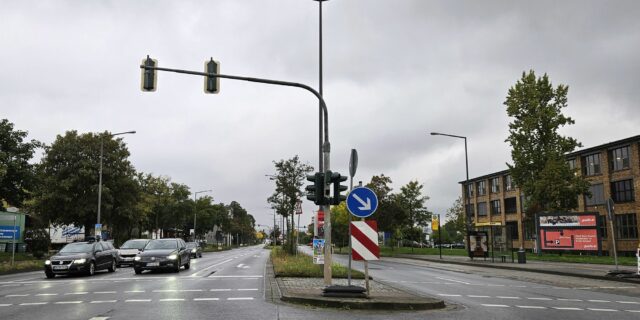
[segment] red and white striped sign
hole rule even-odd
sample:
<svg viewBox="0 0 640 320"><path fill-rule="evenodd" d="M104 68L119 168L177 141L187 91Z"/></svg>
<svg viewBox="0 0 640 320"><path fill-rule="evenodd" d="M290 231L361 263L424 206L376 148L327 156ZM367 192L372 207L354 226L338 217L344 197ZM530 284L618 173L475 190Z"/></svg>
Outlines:
<svg viewBox="0 0 640 320"><path fill-rule="evenodd" d="M368 220L364 221L353 221L350 226L351 234L352 252L353 260L364 260L368 261L373 260L379 260L379 249L378 240L377 223L373 220Z"/></svg>

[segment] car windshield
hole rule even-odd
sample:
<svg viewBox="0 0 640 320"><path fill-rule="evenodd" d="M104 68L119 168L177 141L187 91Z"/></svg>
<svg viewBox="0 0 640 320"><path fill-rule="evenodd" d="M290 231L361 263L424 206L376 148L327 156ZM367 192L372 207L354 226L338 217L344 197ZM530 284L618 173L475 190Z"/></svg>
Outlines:
<svg viewBox="0 0 640 320"><path fill-rule="evenodd" d="M89 243L71 243L62 248L59 252L62 253L88 253L92 252L93 248L93 244Z"/></svg>
<svg viewBox="0 0 640 320"><path fill-rule="evenodd" d="M175 240L151 240L144 248L145 250L164 249L177 249L177 241Z"/></svg>
<svg viewBox="0 0 640 320"><path fill-rule="evenodd" d="M190 243L186 243L186 248L193 248L197 247L197 244L193 242L188 242Z"/></svg>
<svg viewBox="0 0 640 320"><path fill-rule="evenodd" d="M147 240L128 240L130 241L126 241L120 248L121 249L143 249L145 246L147 242Z"/></svg>

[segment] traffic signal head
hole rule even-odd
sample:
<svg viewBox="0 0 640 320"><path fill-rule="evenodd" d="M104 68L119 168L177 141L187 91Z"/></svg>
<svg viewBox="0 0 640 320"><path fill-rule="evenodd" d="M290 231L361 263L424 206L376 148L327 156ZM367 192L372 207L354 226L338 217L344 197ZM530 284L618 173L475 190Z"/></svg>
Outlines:
<svg viewBox="0 0 640 320"><path fill-rule="evenodd" d="M210 94L215 94L219 93L219 78L217 77L206 76L204 80L204 89L205 93ZM205 73L214 74L219 74L219 70L220 66L219 62L215 61L211 58L209 61L205 62Z"/></svg>
<svg viewBox="0 0 640 320"><path fill-rule="evenodd" d="M341 182L343 182L347 180L347 176L343 176L336 172L333 172L331 177L331 181L334 185L333 192L333 197L331 203L331 204L335 205L339 205L341 202L346 201L346 196L341 194L342 192L347 190L348 188L347 186L341 185Z"/></svg>
<svg viewBox="0 0 640 320"><path fill-rule="evenodd" d="M314 173L316 174L311 175L307 175L307 180L313 182L313 184L306 186L305 190L307 191L307 199L314 202L317 205L325 205L327 200L324 195L324 174L319 172Z"/></svg>
<svg viewBox="0 0 640 320"><path fill-rule="evenodd" d="M152 92L156 91L157 81L157 72L153 69L141 68L141 87L142 91L147 92ZM148 55L147 58L142 60L142 64L146 67L157 67L157 60L151 59Z"/></svg>

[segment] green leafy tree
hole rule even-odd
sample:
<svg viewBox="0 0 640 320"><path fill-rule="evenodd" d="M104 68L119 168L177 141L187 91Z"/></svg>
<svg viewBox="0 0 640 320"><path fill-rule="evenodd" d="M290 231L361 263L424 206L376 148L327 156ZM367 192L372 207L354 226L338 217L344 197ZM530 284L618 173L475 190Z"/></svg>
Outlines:
<svg viewBox="0 0 640 320"><path fill-rule="evenodd" d="M4 209L5 204L12 206L21 207L24 201L29 197L29 193L34 187L35 181L35 177L33 165L29 163L33 156L36 149L43 145L35 140L25 141L28 132L14 129L14 124L5 119L0 120L0 121L0 209Z"/></svg>
<svg viewBox="0 0 640 320"><path fill-rule="evenodd" d="M429 198L428 196L423 196L422 193L423 185L415 181L411 181L406 185L401 187L400 193L397 195L396 200L404 212L407 218L404 226L405 232L409 239L417 242L421 241L422 227L427 226L431 218L432 213L427 210L425 203Z"/></svg>
<svg viewBox="0 0 640 320"><path fill-rule="evenodd" d="M297 202L301 199L304 194L301 189L306 179L306 174L313 171L313 167L308 164L302 163L297 155L292 158L287 160L274 161L276 172L274 178L276 185L275 192L267 200L278 213L284 217L287 225L287 239L295 239L293 233L295 229L295 220L293 216ZM296 246L295 241L288 241L287 250L289 253L294 254L296 250Z"/></svg>
<svg viewBox="0 0 640 320"><path fill-rule="evenodd" d="M466 232L464 206L462 201L462 197L455 200L451 207L447 209L446 217L448 222L444 225L449 227L449 229L457 234L463 234Z"/></svg>
<svg viewBox="0 0 640 320"><path fill-rule="evenodd" d="M581 176L571 169L566 161L565 154L573 151L581 145L576 139L562 135L558 132L561 127L575 123L573 119L562 114L562 109L566 107L568 87L564 85L553 87L547 75L537 78L533 70L528 73L523 72L521 79L509 90L504 104L511 121L509 125L509 136L506 141L510 143L513 164L507 164L514 181L526 196L525 205L528 217L539 211L565 211L578 208L578 195L588 193L589 183Z"/></svg>
<svg viewBox="0 0 640 320"><path fill-rule="evenodd" d="M340 247L344 247L348 246L349 240L348 236L349 232L349 213L346 206L346 202L341 202L340 204L331 207L331 221L332 241L336 246Z"/></svg>
<svg viewBox="0 0 640 320"><path fill-rule="evenodd" d="M379 231L391 232L391 241L394 243L403 238L402 226L404 225L407 218L406 211L401 207L396 194L390 193L393 189L389 186L392 182L390 177L381 174L381 175L372 177L370 182L365 186L372 190L376 195L378 199L378 209L370 218L377 221Z"/></svg>
<svg viewBox="0 0 640 320"><path fill-rule="evenodd" d="M97 218L97 206L99 175L100 147L101 138L104 144L101 223L109 227L114 237L125 238L129 226L137 221L137 213L136 204L139 199L139 184L134 180L136 173L128 159L129 153L122 139L114 139L106 133L97 135L90 133L80 135L75 131L67 131L64 136L58 136L51 146L45 147L45 154L37 168L39 185L34 192L33 209L43 221L50 221L55 224L72 224L85 226L87 234L92 230Z"/></svg>

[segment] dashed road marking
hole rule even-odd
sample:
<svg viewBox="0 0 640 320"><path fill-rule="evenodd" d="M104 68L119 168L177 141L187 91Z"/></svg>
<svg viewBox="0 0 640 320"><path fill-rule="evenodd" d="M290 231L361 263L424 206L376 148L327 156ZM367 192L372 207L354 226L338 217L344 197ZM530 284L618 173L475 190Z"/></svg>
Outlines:
<svg viewBox="0 0 640 320"><path fill-rule="evenodd" d="M528 297L525 299L534 300L549 301L554 300L550 298L538 297Z"/></svg>
<svg viewBox="0 0 640 320"><path fill-rule="evenodd" d="M510 307L508 305L494 304L481 304L482 306L487 307L495 307L506 308Z"/></svg>
<svg viewBox="0 0 640 320"><path fill-rule="evenodd" d="M125 302L151 302L151 299L128 299L130 300L125 300Z"/></svg>
<svg viewBox="0 0 640 320"><path fill-rule="evenodd" d="M482 295L467 295L467 297L476 298L490 298L490 296Z"/></svg>
<svg viewBox="0 0 640 320"><path fill-rule="evenodd" d="M59 294L56 293L39 293L41 294L36 294L36 296L55 296Z"/></svg>
<svg viewBox="0 0 640 320"><path fill-rule="evenodd" d="M496 296L496 298L503 299L521 299L520 297L508 296Z"/></svg>
<svg viewBox="0 0 640 320"><path fill-rule="evenodd" d="M192 300L197 301L217 301L220 299L218 298L195 298Z"/></svg>
<svg viewBox="0 0 640 320"><path fill-rule="evenodd" d="M0 304L0 308L1 307L11 306L13 304Z"/></svg>
<svg viewBox="0 0 640 320"><path fill-rule="evenodd" d="M585 310L581 308L569 307L551 307L554 309L559 310L576 311L580 311Z"/></svg>
<svg viewBox="0 0 640 320"><path fill-rule="evenodd" d="M73 292L69 293L65 293L65 295L81 295L88 294L88 292Z"/></svg>
<svg viewBox="0 0 640 320"><path fill-rule="evenodd" d="M29 303L21 303L20 306L24 306L39 305L44 305L49 303L47 302L33 302Z"/></svg>
<svg viewBox="0 0 640 320"><path fill-rule="evenodd" d="M161 299L158 301L163 302L181 301L185 301L185 299L183 298L168 298L166 299Z"/></svg>
<svg viewBox="0 0 640 320"><path fill-rule="evenodd" d="M260 289L254 288L250 288L246 289L236 289L239 291L257 291Z"/></svg>
<svg viewBox="0 0 640 320"><path fill-rule="evenodd" d="M587 300L587 301L591 302L604 303L608 303L612 301L606 300L599 300L595 299L597 300Z"/></svg>
<svg viewBox="0 0 640 320"><path fill-rule="evenodd" d="M516 305L516 307L526 309L547 309L546 307L542 306L524 306Z"/></svg>
<svg viewBox="0 0 640 320"><path fill-rule="evenodd" d="M182 292L201 292L204 290L202 289L183 289L178 291Z"/></svg>
<svg viewBox="0 0 640 320"><path fill-rule="evenodd" d="M210 289L209 291L215 292L230 291L232 290L230 289Z"/></svg>
<svg viewBox="0 0 640 320"><path fill-rule="evenodd" d="M94 294L114 294L118 292L115 291L101 291L97 292L94 292Z"/></svg>
<svg viewBox="0 0 640 320"><path fill-rule="evenodd" d="M238 297L234 298L228 298L226 299L230 301L237 300L252 300L255 298L251 297Z"/></svg>
<svg viewBox="0 0 640 320"><path fill-rule="evenodd" d="M628 304L640 304L640 302L630 301L616 301L617 303Z"/></svg>
<svg viewBox="0 0 640 320"><path fill-rule="evenodd" d="M640 313L640 310L625 310L626 312L639 313Z"/></svg>
<svg viewBox="0 0 640 320"><path fill-rule="evenodd" d="M126 293L143 293L147 291L144 290L133 290L129 291L123 291Z"/></svg>
<svg viewBox="0 0 640 320"><path fill-rule="evenodd" d="M584 300L579 299L575 299L563 298L557 298L558 301L564 301L577 302L581 302Z"/></svg>
<svg viewBox="0 0 640 320"><path fill-rule="evenodd" d="M462 295L456 294L438 294L439 296L450 297L459 297Z"/></svg>
<svg viewBox="0 0 640 320"><path fill-rule="evenodd" d="M58 301L60 302L55 302L55 304L79 304L83 302L84 301Z"/></svg>
<svg viewBox="0 0 640 320"><path fill-rule="evenodd" d="M620 310L610 309L606 309L592 308L588 308L588 310L594 311L611 312L616 312Z"/></svg>
<svg viewBox="0 0 640 320"><path fill-rule="evenodd" d="M153 290L153 292L177 292L177 290L175 289L165 289L161 290Z"/></svg>
<svg viewBox="0 0 640 320"><path fill-rule="evenodd" d="M93 304L108 303L114 303L118 301L116 300L97 300L89 302Z"/></svg>
<svg viewBox="0 0 640 320"><path fill-rule="evenodd" d="M25 297L30 295L28 294L11 294L9 295L5 295L5 297Z"/></svg>

